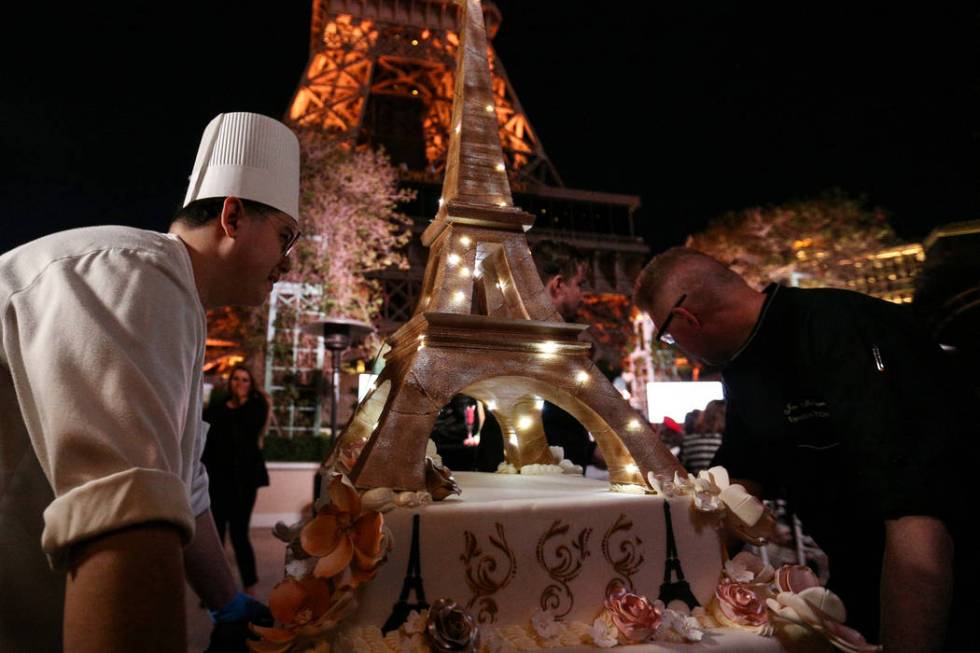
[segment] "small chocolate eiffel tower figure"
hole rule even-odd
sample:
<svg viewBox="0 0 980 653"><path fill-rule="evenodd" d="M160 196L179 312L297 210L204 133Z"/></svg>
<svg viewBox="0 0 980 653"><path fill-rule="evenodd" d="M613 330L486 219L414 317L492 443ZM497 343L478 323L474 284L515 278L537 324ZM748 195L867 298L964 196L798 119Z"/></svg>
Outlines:
<svg viewBox="0 0 980 653"><path fill-rule="evenodd" d="M408 565L401 593L399 599L394 606L391 614L381 629L384 634L397 629L405 622L412 610L420 611L430 607L425 598L421 569L419 543L420 517L417 513L413 518L412 541ZM409 603L409 597L413 589L415 591L417 603Z"/></svg>
<svg viewBox="0 0 980 653"><path fill-rule="evenodd" d="M664 580L660 588L659 599L667 606L671 601L678 600L682 601L692 610L701 605L693 594L687 581L685 580L678 555L673 529L669 502L665 499L664 508L667 536L667 547ZM672 572L676 573L678 580L672 582Z"/></svg>

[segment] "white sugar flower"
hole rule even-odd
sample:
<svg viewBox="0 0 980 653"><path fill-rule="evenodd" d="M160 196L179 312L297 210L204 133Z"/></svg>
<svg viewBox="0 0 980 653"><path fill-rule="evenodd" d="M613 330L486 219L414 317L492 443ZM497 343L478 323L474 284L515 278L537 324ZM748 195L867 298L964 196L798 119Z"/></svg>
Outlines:
<svg viewBox="0 0 980 653"><path fill-rule="evenodd" d="M583 471L582 467L573 463L573 462L567 459L562 459L559 466L564 474L581 475Z"/></svg>
<svg viewBox="0 0 980 653"><path fill-rule="evenodd" d="M432 503L431 495L426 491L419 491L417 492L408 491L395 494L394 499L394 504L399 507L403 507L411 508L418 507Z"/></svg>
<svg viewBox="0 0 980 653"><path fill-rule="evenodd" d="M520 472L523 475L535 476L540 475L558 475L563 473L563 469L559 465L541 464L530 464L521 467Z"/></svg>
<svg viewBox="0 0 980 653"><path fill-rule="evenodd" d="M588 630L594 644L600 648L611 648L618 645L618 630L612 622L600 616L594 620L593 624Z"/></svg>
<svg viewBox="0 0 980 653"><path fill-rule="evenodd" d="M362 508L365 510L372 510L384 513L396 508L395 497L395 492L390 488L375 488L365 492L362 496Z"/></svg>
<svg viewBox="0 0 980 653"><path fill-rule="evenodd" d="M676 494L693 495L698 491L697 480L693 475L689 474L685 477L683 477L677 472L675 472L673 482Z"/></svg>
<svg viewBox="0 0 980 653"><path fill-rule="evenodd" d="M421 633L426 629L427 614L427 610L423 610L424 614L420 614L418 611L412 610L409 614L405 622L402 626L402 630L408 635L412 635Z"/></svg>
<svg viewBox="0 0 980 653"><path fill-rule="evenodd" d="M810 587L798 593L780 592L776 597L767 599L767 605L773 618L796 624L826 637L829 642L838 649L850 653L876 653L882 650L881 646L868 643L859 632L844 625L846 618L846 611L842 602L833 592L822 587Z"/></svg>
<svg viewBox="0 0 980 653"><path fill-rule="evenodd" d="M733 558L725 562L724 572L727 577L738 583L767 583L773 580L776 571L768 564L763 562L761 558L748 551L742 551Z"/></svg>
<svg viewBox="0 0 980 653"><path fill-rule="evenodd" d="M480 637L483 649L486 653L502 653L507 645L507 643L501 636L497 628L489 625L480 625Z"/></svg>
<svg viewBox="0 0 980 653"><path fill-rule="evenodd" d="M657 639L673 641L700 642L704 635L704 630L697 618L682 613L672 609L664 609L663 614L663 621L658 633Z"/></svg>
<svg viewBox="0 0 980 653"><path fill-rule="evenodd" d="M650 487L654 490L656 494L660 495L666 498L671 498L675 495L673 482L662 476L659 477L654 475L653 472L648 472L647 477L647 481Z"/></svg>
<svg viewBox="0 0 980 653"><path fill-rule="evenodd" d="M641 495L646 493L646 489L639 485L631 484L618 484L614 483L610 485L610 491L618 493L633 494L637 494Z"/></svg>
<svg viewBox="0 0 980 653"><path fill-rule="evenodd" d="M559 622L555 620L554 613L550 610L538 610L531 616L531 624L533 629L538 636L545 640L554 640L561 636L564 629L563 625Z"/></svg>
<svg viewBox="0 0 980 653"><path fill-rule="evenodd" d="M518 472L517 468L512 464L508 462L504 461L499 464L496 473L501 474L517 474Z"/></svg>
<svg viewBox="0 0 980 653"><path fill-rule="evenodd" d="M744 487L738 484L731 484L727 470L723 467L717 466L700 472L696 480L690 475L691 484L695 491L695 506L700 510L707 512L716 512L722 510L722 504L743 523L749 526L753 526L759 522L765 512L765 508L761 501L746 491Z"/></svg>
<svg viewBox="0 0 980 653"><path fill-rule="evenodd" d="M315 567L318 561L316 557L310 557L303 559L294 559L286 565L285 572L287 576L300 580L307 577L312 576Z"/></svg>

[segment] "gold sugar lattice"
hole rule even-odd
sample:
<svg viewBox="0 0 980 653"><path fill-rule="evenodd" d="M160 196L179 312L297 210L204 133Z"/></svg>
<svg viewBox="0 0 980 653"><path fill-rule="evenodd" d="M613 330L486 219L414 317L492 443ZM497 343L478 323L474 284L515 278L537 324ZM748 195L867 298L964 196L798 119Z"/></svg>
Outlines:
<svg viewBox="0 0 980 653"><path fill-rule="evenodd" d="M461 0L461 30L442 203L434 221L423 234L423 243L430 248L421 297L414 316L392 336L384 370L341 437L338 449L364 443L350 477L359 486L420 490L425 488L425 447L439 410L459 392L484 402L502 426L506 460L519 468L529 464L554 463L541 423L539 404L547 400L573 415L591 432L608 464L611 482L641 484L647 472L670 475L684 469L642 417L628 404L589 359L589 345L578 338L586 326L565 323L553 307L533 263L525 236L534 217L514 207L498 134L483 15L479 0Z"/></svg>

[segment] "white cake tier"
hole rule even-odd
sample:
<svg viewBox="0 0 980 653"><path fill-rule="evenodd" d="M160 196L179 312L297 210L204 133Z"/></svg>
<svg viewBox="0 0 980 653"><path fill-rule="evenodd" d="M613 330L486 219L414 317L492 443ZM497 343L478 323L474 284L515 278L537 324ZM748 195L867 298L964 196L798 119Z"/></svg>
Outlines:
<svg viewBox="0 0 980 653"><path fill-rule="evenodd" d="M420 578L428 604L448 596L463 606L482 624L528 626L533 613L547 609L564 622L592 623L601 611L607 588L615 581L652 601L660 598L665 575L668 540L663 499L650 495L635 495L610 492L608 483L570 475L529 476L464 472L455 474L463 495L416 509L395 509L384 516L394 538L394 548L375 579L360 589L358 610L350 621L361 626L384 626L401 596L409 565L414 516L419 515ZM699 604L706 607L718 582L722 566L721 541L710 520L693 512L689 496L669 500L676 550L684 577ZM700 645L659 643L614 650L635 651L691 650L703 646L726 651L782 651L778 641L728 629L708 632ZM413 592L408 595L408 604L418 604L420 598Z"/></svg>

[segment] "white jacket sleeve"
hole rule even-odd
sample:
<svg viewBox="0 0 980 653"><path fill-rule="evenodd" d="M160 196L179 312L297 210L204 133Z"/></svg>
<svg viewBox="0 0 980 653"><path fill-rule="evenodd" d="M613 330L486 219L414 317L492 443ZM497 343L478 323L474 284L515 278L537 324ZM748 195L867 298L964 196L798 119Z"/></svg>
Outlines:
<svg viewBox="0 0 980 653"><path fill-rule="evenodd" d="M197 438L186 436L195 368L203 341L201 309L195 290L175 272L174 265L156 254L138 250L110 249L51 262L30 286L12 294L2 317L4 346L21 408L36 455L56 497L45 511L42 547L55 567L62 566L70 545L130 525L152 522L172 523L187 542L193 536L194 516L189 499Z"/></svg>
<svg viewBox="0 0 980 653"><path fill-rule="evenodd" d="M210 509L210 498L208 490L209 480L206 469L201 460L207 440L207 435L211 425L201 420L199 424L196 448L193 460L194 467L190 495L192 514L196 517Z"/></svg>

